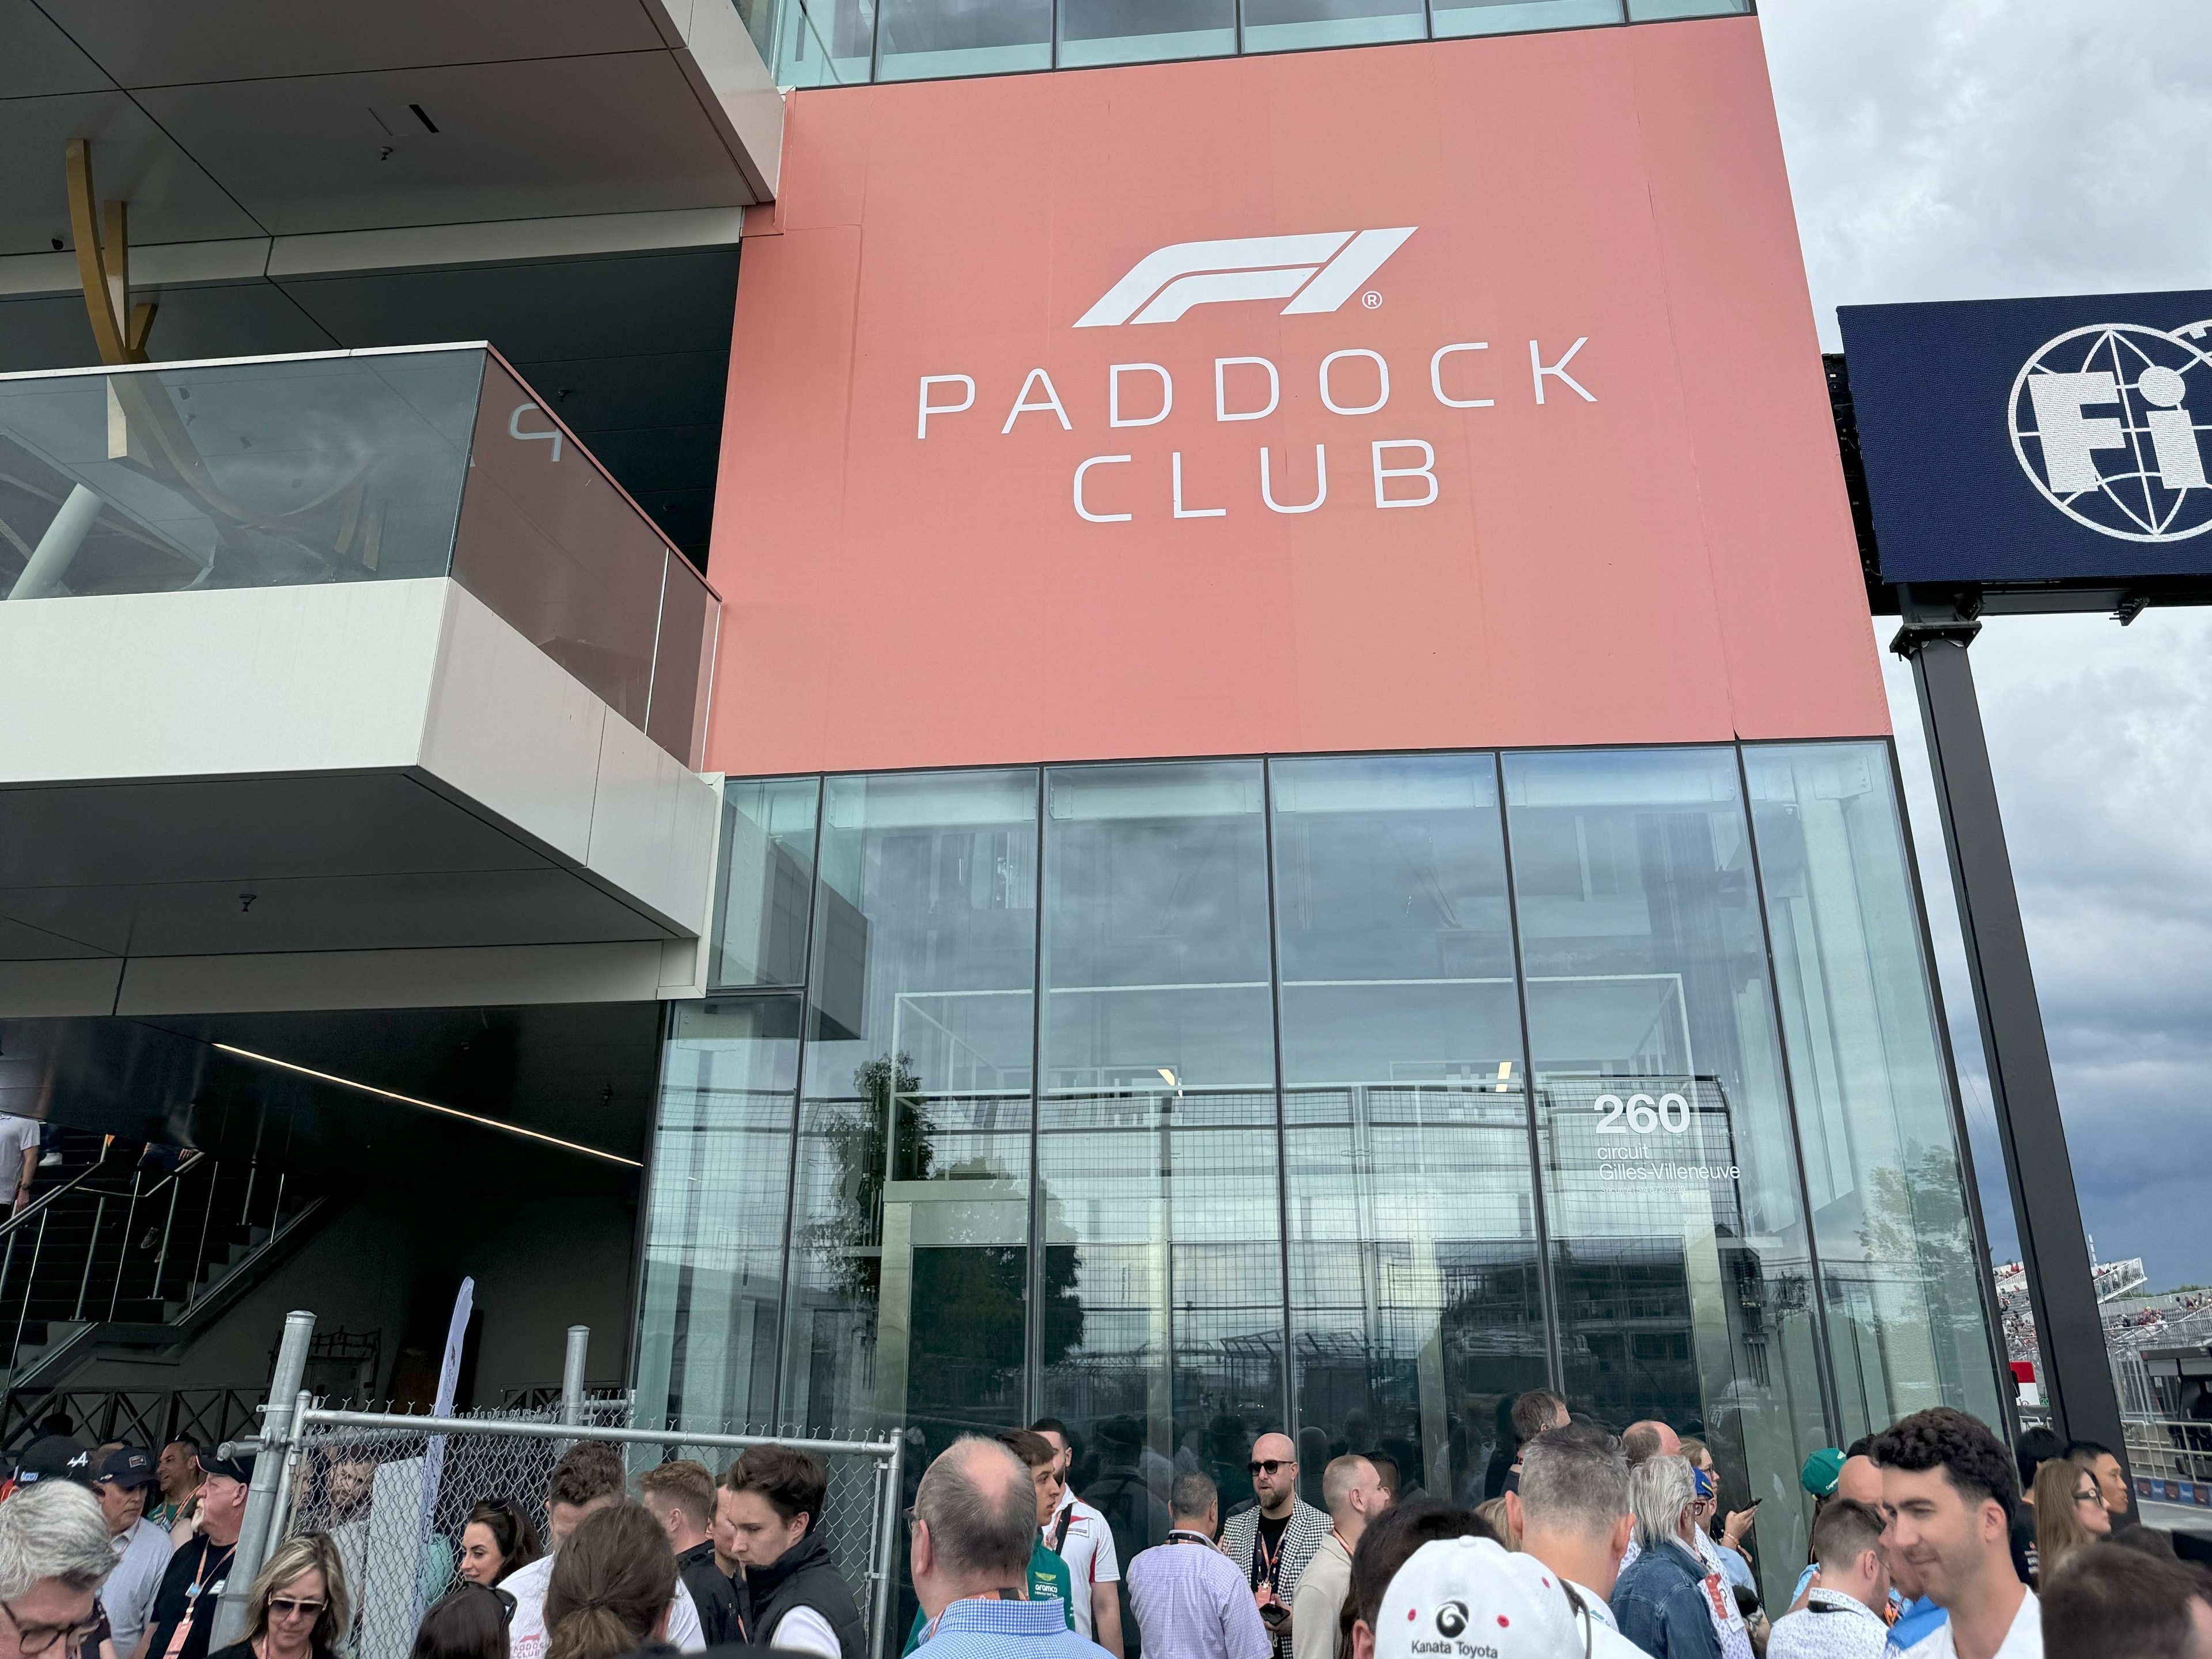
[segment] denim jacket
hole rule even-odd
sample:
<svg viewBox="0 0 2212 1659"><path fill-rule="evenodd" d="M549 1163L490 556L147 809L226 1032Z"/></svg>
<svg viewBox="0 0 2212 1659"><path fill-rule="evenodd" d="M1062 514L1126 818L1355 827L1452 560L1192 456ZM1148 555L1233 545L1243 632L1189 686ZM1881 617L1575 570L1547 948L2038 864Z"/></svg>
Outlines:
<svg viewBox="0 0 2212 1659"><path fill-rule="evenodd" d="M1704 1563L1679 1545L1671 1544L1643 1552L1617 1582L1610 1601L1621 1636L1656 1659L1719 1659L1722 1650L1703 1583L1706 1571Z"/></svg>

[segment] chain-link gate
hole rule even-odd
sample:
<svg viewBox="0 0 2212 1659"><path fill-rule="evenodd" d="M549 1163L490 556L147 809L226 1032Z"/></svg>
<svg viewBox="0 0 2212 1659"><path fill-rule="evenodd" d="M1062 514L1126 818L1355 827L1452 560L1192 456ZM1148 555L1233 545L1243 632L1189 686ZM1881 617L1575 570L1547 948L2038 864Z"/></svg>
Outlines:
<svg viewBox="0 0 2212 1659"><path fill-rule="evenodd" d="M746 1446L779 1443L811 1451L823 1459L830 1479L822 1513L814 1522L867 1622L871 1652L880 1651L895 1565L893 1528L899 1496L899 1443L810 1440L629 1428L626 1402L584 1401L580 1421L557 1422L550 1412L435 1418L321 1408L301 1398L287 1439L270 1539L320 1531L331 1536L341 1559L354 1609L351 1659L407 1659L422 1611L453 1583L465 1516L478 1502L504 1498L547 1538L546 1497L553 1468L567 1448L582 1438L617 1443L633 1476L669 1458L695 1457L719 1476Z"/></svg>

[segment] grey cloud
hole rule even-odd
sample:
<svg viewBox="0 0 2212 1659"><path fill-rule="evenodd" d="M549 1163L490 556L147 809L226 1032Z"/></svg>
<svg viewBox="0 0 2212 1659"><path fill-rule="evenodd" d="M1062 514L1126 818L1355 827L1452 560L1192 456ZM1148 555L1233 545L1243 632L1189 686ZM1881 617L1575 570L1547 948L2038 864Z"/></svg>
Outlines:
<svg viewBox="0 0 2212 1659"><path fill-rule="evenodd" d="M2203 165L2204 134L2212 128L2212 33L2200 0L1764 0L1759 10L1817 315L1827 349L1834 349L1836 304L2204 286L2212 277L2212 176Z"/></svg>
<svg viewBox="0 0 2212 1659"><path fill-rule="evenodd" d="M2202 0L1762 0L1759 10L1816 316L1826 348L1835 349L1838 304L2212 286L2212 173L2203 160L2212 119L2212 36ZM2152 612L2124 631L2100 617L1993 620L1972 650L2085 1217L2106 1256L2145 1255L2155 1280L2212 1280L2212 1232L2201 1220L2212 1137L2204 1087L2212 1078L2212 615ZM2008 1251L2013 1231L1908 670L1884 659L1966 1115L1995 1247Z"/></svg>

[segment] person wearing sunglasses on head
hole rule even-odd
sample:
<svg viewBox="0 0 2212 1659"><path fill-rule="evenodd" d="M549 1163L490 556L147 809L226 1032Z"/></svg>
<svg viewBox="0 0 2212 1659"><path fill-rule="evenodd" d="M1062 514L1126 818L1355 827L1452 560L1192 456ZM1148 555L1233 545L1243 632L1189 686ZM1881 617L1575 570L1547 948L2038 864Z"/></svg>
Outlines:
<svg viewBox="0 0 2212 1659"><path fill-rule="evenodd" d="M351 1611L343 1572L336 1547L326 1534L309 1533L287 1539L275 1548L248 1590L246 1612L246 1632L242 1640L210 1654L210 1659L330 1659L350 1629Z"/></svg>
<svg viewBox="0 0 2212 1659"><path fill-rule="evenodd" d="M116 1563L106 1522L93 1494L73 1484L52 1480L18 1491L0 1505L0 1659L73 1659L82 1650L89 1656L92 1639L105 1627L95 1594Z"/></svg>
<svg viewBox="0 0 2212 1659"><path fill-rule="evenodd" d="M1267 1433L1256 1440L1248 1465L1257 1505L1231 1516L1224 1525L1219 1546L1243 1571L1262 1618L1273 1637L1275 1659L1286 1659L1291 1651L1293 1632L1291 1609L1304 1571L1330 1534L1330 1516L1296 1496L1299 1468L1292 1442L1282 1433Z"/></svg>

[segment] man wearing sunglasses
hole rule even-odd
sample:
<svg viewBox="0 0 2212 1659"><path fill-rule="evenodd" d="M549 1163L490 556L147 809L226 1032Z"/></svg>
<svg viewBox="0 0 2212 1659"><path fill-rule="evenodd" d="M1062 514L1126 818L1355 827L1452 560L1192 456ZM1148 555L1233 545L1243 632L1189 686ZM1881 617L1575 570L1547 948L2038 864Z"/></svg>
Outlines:
<svg viewBox="0 0 2212 1659"><path fill-rule="evenodd" d="M101 1626L95 1592L115 1565L108 1527L95 1498L80 1486L52 1480L19 1492L0 1505L0 1659L75 1659L79 1649Z"/></svg>
<svg viewBox="0 0 2212 1659"><path fill-rule="evenodd" d="M1330 1532L1329 1515L1297 1497L1298 1466L1292 1442L1282 1433L1267 1433L1256 1440L1248 1465L1257 1505L1230 1516L1223 1528L1220 1547L1242 1570L1258 1607L1273 1636L1275 1659L1287 1659L1291 1652L1292 1623L1290 1612L1300 1577Z"/></svg>

